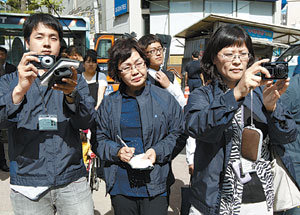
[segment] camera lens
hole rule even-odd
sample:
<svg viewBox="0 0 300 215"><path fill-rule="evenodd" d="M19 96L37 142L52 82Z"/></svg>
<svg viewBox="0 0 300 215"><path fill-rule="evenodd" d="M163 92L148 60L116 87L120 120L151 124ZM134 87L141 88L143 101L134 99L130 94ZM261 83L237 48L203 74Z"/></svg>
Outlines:
<svg viewBox="0 0 300 215"><path fill-rule="evenodd" d="M43 58L42 56L41 63L41 64L43 67L49 69L47 68L51 68L54 62L54 59L50 56L44 56Z"/></svg>
<svg viewBox="0 0 300 215"><path fill-rule="evenodd" d="M275 77L279 79L286 78L288 71L287 73L285 65L281 64L278 64L276 69L274 73Z"/></svg>

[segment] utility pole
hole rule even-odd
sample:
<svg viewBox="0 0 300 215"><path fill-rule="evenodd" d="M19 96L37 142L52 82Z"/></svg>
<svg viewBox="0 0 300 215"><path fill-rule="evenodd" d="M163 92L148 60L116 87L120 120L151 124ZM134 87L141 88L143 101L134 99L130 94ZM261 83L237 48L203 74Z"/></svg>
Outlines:
<svg viewBox="0 0 300 215"><path fill-rule="evenodd" d="M94 15L95 23L94 21L95 27L95 33L99 33L99 15L98 2L96 1L94 1Z"/></svg>

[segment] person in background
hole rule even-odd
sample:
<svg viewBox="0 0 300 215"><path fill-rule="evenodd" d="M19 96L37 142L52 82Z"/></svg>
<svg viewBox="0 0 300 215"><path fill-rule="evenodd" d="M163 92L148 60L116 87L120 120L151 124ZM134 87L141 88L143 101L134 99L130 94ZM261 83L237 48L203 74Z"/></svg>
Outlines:
<svg viewBox="0 0 300 215"><path fill-rule="evenodd" d="M85 80L87 81L91 95L94 99L96 103L95 109L97 110L104 96L104 94L108 84L107 83L106 77L104 73L97 71L97 66L98 68L97 61L97 53L95 50L89 49L86 54L83 61L84 71L82 74Z"/></svg>
<svg viewBox="0 0 300 215"><path fill-rule="evenodd" d="M7 62L7 52L6 48L2 47L0 47L0 77L6 74L9 74L16 71L16 67L13 65ZM9 167L7 166L7 162L5 158L4 143L4 136L7 136L7 130L0 130L0 168L2 171L9 172Z"/></svg>
<svg viewBox="0 0 300 215"><path fill-rule="evenodd" d="M164 89L165 89L175 97L179 104L183 107L186 103L181 87L173 73L169 71L162 70L163 65L164 61L164 48L160 39L156 35L151 34L141 37L138 41L139 45L144 51L147 57L150 61L150 65L148 69L148 79L151 83L156 85Z"/></svg>
<svg viewBox="0 0 300 215"><path fill-rule="evenodd" d="M57 18L49 14L36 13L29 16L24 23L23 27L24 39L29 52L24 53L16 72L5 75L0 79L0 128L8 128L10 160L10 185L11 189L10 198L15 215L28 215L37 214L41 215L56 214L85 214L90 215L94 214L91 192L86 179L87 172L82 157L82 149L79 130L88 128L94 123L95 117L94 100L89 94L88 85L81 75L77 75L76 69L72 68L73 77L61 79L64 84L55 84L51 87L41 85L38 77L44 74L46 70L36 68L32 62L39 62L38 58L32 55L59 55L60 45L63 38L63 29Z"/></svg>
<svg viewBox="0 0 300 215"><path fill-rule="evenodd" d="M59 57L64 58L68 58L68 55L67 51L68 47L66 46L61 46L60 51Z"/></svg>
<svg viewBox="0 0 300 215"><path fill-rule="evenodd" d="M300 86L300 74L295 74L291 79L289 86L286 92L282 95L280 99L285 105L291 113L296 123L298 132L300 132L300 96L299 92ZM290 144L286 144L281 146L281 150L284 155L283 161L287 163L284 165L294 169L293 171L289 171L299 189L300 187L300 144L300 135L298 134L297 138L294 142ZM298 207L282 212L278 212L274 214L278 215L296 215L300 214L300 208Z"/></svg>
<svg viewBox="0 0 300 215"><path fill-rule="evenodd" d="M114 80L118 80L120 84L119 90L110 94L104 98L97 112L97 146L96 151L101 160L105 160L104 173L106 185L106 190L110 195L113 208L116 215L132 215L139 214L148 215L152 214L163 215L167 215L168 205L168 197L169 183L167 183L168 177L171 172L170 168L177 139L183 131L183 112L180 106L173 96L166 91L146 81L147 77L147 67L149 64L146 56L139 46L135 39L119 39L109 51L109 59L108 68L109 74ZM142 156L137 164L149 163L145 166L136 169L130 161L138 156ZM153 169L149 168L153 165Z"/></svg>
<svg viewBox="0 0 300 215"><path fill-rule="evenodd" d="M68 58L75 60L77 60L81 62L83 61L83 59L82 55L78 50L75 45L73 45L69 46L66 50L66 52L68 56Z"/></svg>
<svg viewBox="0 0 300 215"><path fill-rule="evenodd" d="M0 76L5 75L3 74L8 74L16 71L17 68L14 65L7 62L7 52L6 48L2 47L0 47Z"/></svg>
<svg viewBox="0 0 300 215"><path fill-rule="evenodd" d="M185 67L185 86L189 85L189 91L191 92L196 88L202 86L204 82L203 81L203 76L201 72L200 62L199 57L199 51L193 51L192 56L192 61L188 62L186 66Z"/></svg>
<svg viewBox="0 0 300 215"><path fill-rule="evenodd" d="M78 74L82 74L82 73L84 70L83 63L83 59L82 55L79 51L77 47L74 45L69 46L66 50L66 54L65 57L75 60L79 61L80 63L79 67L77 69Z"/></svg>
<svg viewBox="0 0 300 215"><path fill-rule="evenodd" d="M264 62L268 62L268 58L254 63L255 58L251 38L243 28L237 25L226 25L218 28L212 35L203 54L201 65L206 78L212 81L206 86L197 88L190 94L188 103L185 107L186 130L190 136L196 138L196 148L194 156L194 170L191 182L191 202L190 215L227 214L257 214L272 215L274 194L269 147L279 145L287 144L295 140L297 135L296 125L290 114L278 100L288 87L289 79L279 80L275 83L271 80L265 80L256 73L263 73L267 78L271 76L267 69L260 65ZM241 150L242 130L251 124L251 108L253 112L253 123L256 128L261 130L263 134L261 157L256 161L251 162L242 156Z"/></svg>

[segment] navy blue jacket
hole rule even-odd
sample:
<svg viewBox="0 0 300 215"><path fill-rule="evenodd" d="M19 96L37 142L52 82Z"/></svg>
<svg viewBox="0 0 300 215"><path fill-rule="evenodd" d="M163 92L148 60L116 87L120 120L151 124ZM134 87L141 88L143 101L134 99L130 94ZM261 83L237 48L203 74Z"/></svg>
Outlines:
<svg viewBox="0 0 300 215"><path fill-rule="evenodd" d="M171 161L173 157L173 152L178 138L183 131L183 112L180 106L173 96L165 90L151 84L148 82L142 93L136 97L140 112L142 132L142 138L145 152L150 148L154 149L156 153L156 161L153 169L150 174L150 182L146 186L150 196L154 196L166 192L170 183L167 183L168 175L171 174ZM110 192L114 184L118 166L121 162L117 155L118 151L123 147L116 137L117 135L121 136L120 123L122 99L122 94L119 90L104 98L97 112L97 153L101 160L105 160L104 174L107 192Z"/></svg>
<svg viewBox="0 0 300 215"><path fill-rule="evenodd" d="M81 177L86 175L86 170L82 160L82 147L79 133L79 129L88 129L94 122L95 117L94 104L94 100L89 95L88 85L81 75L78 75L78 83L77 87L78 92L75 99L76 110L74 112L67 106L63 92L50 89L47 92L47 87L39 86L40 80L37 78L28 91L20 104L14 105L12 101L12 92L18 81L18 72L2 76L0 79L0 110L1 128L8 127L9 131L10 176L10 182L15 185L34 186L54 186L66 184L74 181ZM39 131L38 126L38 116L48 114L53 114L57 115L58 123L58 131ZM43 103L41 94L45 98ZM45 109L46 105L47 111Z"/></svg>
<svg viewBox="0 0 300 215"><path fill-rule="evenodd" d="M240 101L236 101L233 94L233 90L230 90L225 93L219 88L217 83L195 89L191 94L189 98L188 103L185 108L186 122L186 129L190 136L196 138L196 148L194 158L194 172L191 184L192 190L191 203L201 212L207 215L219 214L220 197L223 179L230 155L232 144L230 141L232 134L232 122L234 115L241 105L250 109L250 94ZM253 94L253 112L260 121L256 126L259 127L269 135L271 144L276 145L285 144L294 141L297 134L294 121L288 112L284 110L282 105L278 102L275 111L271 113L266 111L263 105L262 92L262 88L256 88Z"/></svg>
<svg viewBox="0 0 300 215"><path fill-rule="evenodd" d="M300 187L300 135L298 135L296 141L290 144L283 145L277 149L278 153L280 153L282 157L282 159L286 167L293 170L294 171L290 171L291 174L298 186L299 189ZM286 92L281 97L282 102L288 109L291 113L295 121L297 126L298 134L300 133L300 95L299 91L300 87L300 74L296 74L296 75L292 77L288 88Z"/></svg>

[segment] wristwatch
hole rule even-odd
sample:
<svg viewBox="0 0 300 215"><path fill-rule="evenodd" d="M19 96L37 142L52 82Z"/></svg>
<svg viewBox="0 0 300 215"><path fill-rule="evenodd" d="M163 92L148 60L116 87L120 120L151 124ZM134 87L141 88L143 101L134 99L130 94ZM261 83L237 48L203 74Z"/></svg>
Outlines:
<svg viewBox="0 0 300 215"><path fill-rule="evenodd" d="M64 95L66 96L73 99L76 97L77 91L75 88L71 93L67 94Z"/></svg>

